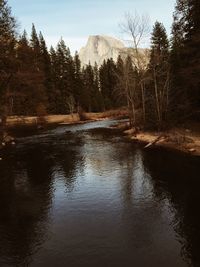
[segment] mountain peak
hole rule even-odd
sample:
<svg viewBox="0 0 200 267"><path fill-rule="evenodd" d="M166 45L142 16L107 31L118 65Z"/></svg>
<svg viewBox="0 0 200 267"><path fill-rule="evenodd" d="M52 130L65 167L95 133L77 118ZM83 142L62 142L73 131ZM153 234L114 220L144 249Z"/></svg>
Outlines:
<svg viewBox="0 0 200 267"><path fill-rule="evenodd" d="M121 52L125 49L125 45L119 40L113 37L104 35L91 35L93 36L89 36L87 43L85 47L81 48L80 53L79 52L80 59L83 65L87 65L89 62L93 66L95 65L95 61L98 65L102 65L103 61L108 59L112 57L114 61L116 61L120 53Z"/></svg>

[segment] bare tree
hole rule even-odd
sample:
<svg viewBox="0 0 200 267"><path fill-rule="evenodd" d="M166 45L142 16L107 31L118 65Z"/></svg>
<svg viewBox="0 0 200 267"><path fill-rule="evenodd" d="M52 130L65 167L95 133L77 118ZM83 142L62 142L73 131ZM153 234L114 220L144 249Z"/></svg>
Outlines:
<svg viewBox="0 0 200 267"><path fill-rule="evenodd" d="M130 126L133 127L136 123L136 106L135 106L138 101L137 100L137 85L136 76L134 72L134 69L131 58L129 55L124 62L122 61L120 65L120 69L117 69L116 75L117 77L118 82L115 91L115 93L119 99L122 98L126 100L127 105L129 113L129 118Z"/></svg>
<svg viewBox="0 0 200 267"><path fill-rule="evenodd" d="M169 63L168 65L166 61L165 67L160 70L156 66L152 66L152 78L154 90L155 107L156 113L157 126L159 129L163 128L163 124L166 119L168 113L169 101L170 81L170 72ZM161 81L162 78L162 83Z"/></svg>
<svg viewBox="0 0 200 267"><path fill-rule="evenodd" d="M141 49L142 43L149 35L150 30L149 23L150 25L149 20L150 22L148 15L142 15L140 16L136 11L134 15L127 13L126 12L124 22L120 24L120 27L123 33L127 35L131 44L131 48L127 49L126 54L131 57L133 66L134 66L135 71L134 73L136 77L134 79L137 84L136 84L135 88L137 88L140 92L140 97L142 105L143 123L145 123L145 119L146 109L145 104L146 100L145 93L146 88L145 87L145 81L146 77L145 75L147 67L149 60L149 53L147 49ZM137 106L137 103L134 103L134 106Z"/></svg>
<svg viewBox="0 0 200 267"><path fill-rule="evenodd" d="M132 49L128 50L128 55L131 55L133 63L136 69L140 70L146 67L148 62L146 56L146 55L141 49L142 43L149 37L150 29L149 24L150 26L150 20L148 15L139 15L136 11L134 15L130 13L125 13L124 20L125 21L120 24L120 26L122 33L126 34L127 37L132 39L128 39L129 45L130 43Z"/></svg>
<svg viewBox="0 0 200 267"><path fill-rule="evenodd" d="M73 96L71 94L67 99L67 104L70 114L72 114L72 116L75 109L75 100Z"/></svg>

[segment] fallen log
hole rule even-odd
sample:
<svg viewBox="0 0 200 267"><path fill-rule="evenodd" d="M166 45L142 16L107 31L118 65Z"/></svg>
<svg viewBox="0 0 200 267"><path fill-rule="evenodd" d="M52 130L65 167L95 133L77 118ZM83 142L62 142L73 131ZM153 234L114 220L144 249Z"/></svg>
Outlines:
<svg viewBox="0 0 200 267"><path fill-rule="evenodd" d="M163 138L163 135L158 136L154 141L153 141L149 143L144 147L145 149L150 147L157 143L159 141L160 141L161 138Z"/></svg>

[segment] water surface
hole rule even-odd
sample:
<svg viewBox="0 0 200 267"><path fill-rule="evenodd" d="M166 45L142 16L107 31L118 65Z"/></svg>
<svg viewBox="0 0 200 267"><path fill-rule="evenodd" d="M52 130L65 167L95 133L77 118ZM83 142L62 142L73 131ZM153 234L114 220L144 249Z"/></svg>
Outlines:
<svg viewBox="0 0 200 267"><path fill-rule="evenodd" d="M64 126L29 137L19 138L17 146L4 151L3 159L0 163L0 266L32 266L36 267L67 266L73 267L86 266L134 266L138 267L153 266L179 267L190 266L200 266L200 196L199 192L200 184L200 159L161 150L143 150L139 147L127 141L117 132L107 127L114 122L105 121L80 125Z"/></svg>

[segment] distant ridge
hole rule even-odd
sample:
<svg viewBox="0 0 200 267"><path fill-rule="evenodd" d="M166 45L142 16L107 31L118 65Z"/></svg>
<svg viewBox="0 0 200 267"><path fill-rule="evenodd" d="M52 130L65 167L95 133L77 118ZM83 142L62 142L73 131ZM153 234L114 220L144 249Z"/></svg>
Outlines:
<svg viewBox="0 0 200 267"><path fill-rule="evenodd" d="M102 35L96 35L94 36L89 36L87 43L85 47L81 48L79 55L81 62L82 66L89 64L89 63L93 66L94 66L96 61L98 66L102 65L103 61L111 58L116 62L119 55L121 55L123 59L127 57L127 55L132 55L134 59L134 57L135 53L133 49L125 47L124 43L121 41L113 37ZM140 55L144 58L144 63L143 61L144 66L148 64L149 56L148 49L139 49Z"/></svg>

